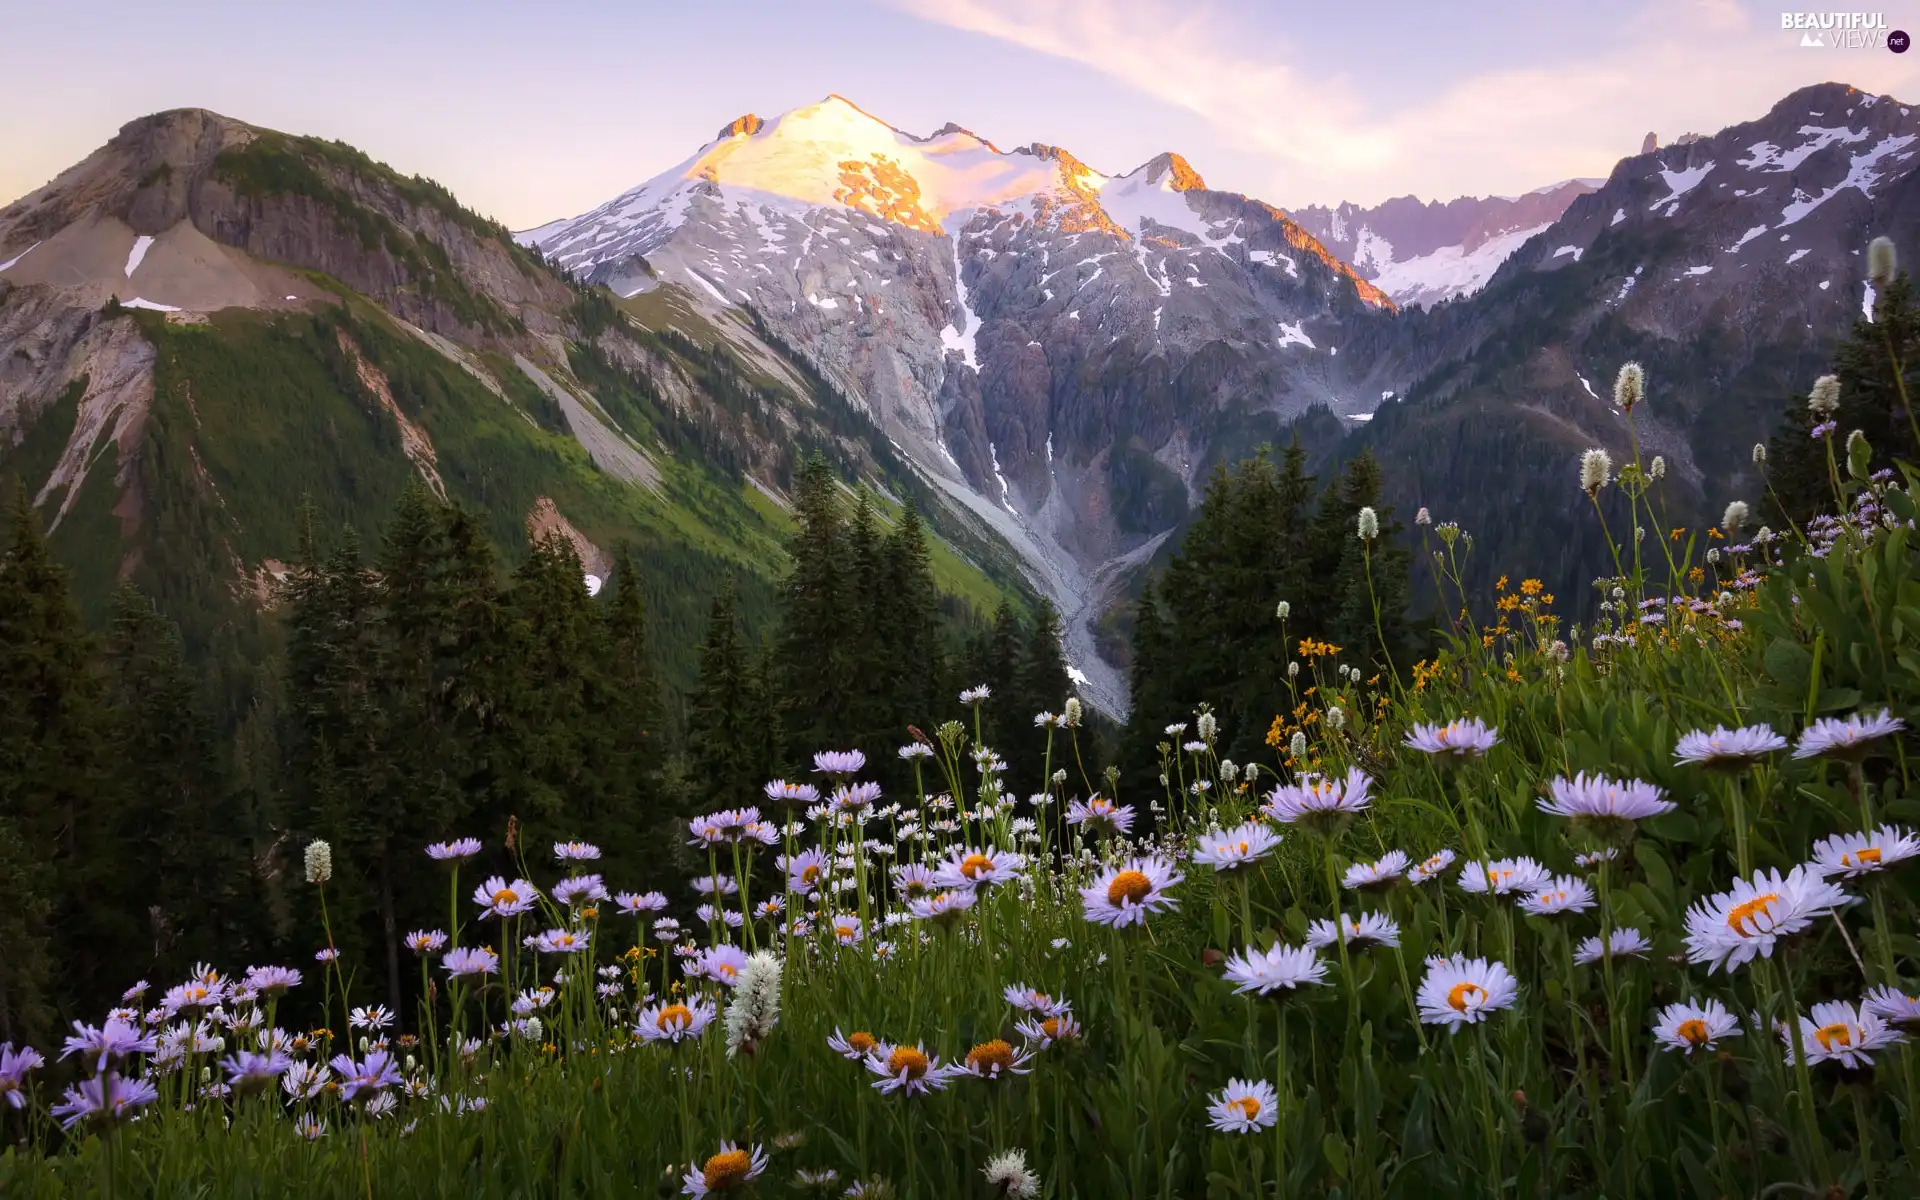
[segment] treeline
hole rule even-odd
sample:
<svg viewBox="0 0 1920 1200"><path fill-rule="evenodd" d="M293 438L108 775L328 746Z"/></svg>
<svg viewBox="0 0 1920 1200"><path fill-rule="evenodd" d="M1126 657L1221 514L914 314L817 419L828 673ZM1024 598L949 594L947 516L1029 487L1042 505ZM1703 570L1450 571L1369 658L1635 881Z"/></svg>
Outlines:
<svg viewBox="0 0 1920 1200"><path fill-rule="evenodd" d="M1352 460L1323 486L1306 468L1307 453L1296 441L1275 458L1269 449L1213 473L1196 517L1166 568L1148 579L1135 609L1130 670L1131 715L1122 755L1123 777L1155 791L1165 727L1207 703L1220 720L1222 756L1240 762L1272 759L1262 741L1275 715L1289 710L1286 667L1301 658L1298 644L1307 637L1340 646L1339 662L1372 671L1411 668L1416 643L1409 625L1409 562L1403 527L1381 502L1381 471L1369 453ZM1360 509L1374 508L1379 537L1363 542L1357 533Z"/></svg>
<svg viewBox="0 0 1920 1200"><path fill-rule="evenodd" d="M400 958L400 938L427 914L445 911L447 880L422 857L425 844L460 834L484 839L486 871L544 865L551 841L583 837L602 846L608 881L680 893L695 870L682 823L692 812L757 803L767 779L808 774L815 749L861 747L893 795L912 785L895 749L957 708L953 692L982 681L994 689L989 735L1009 760L1038 769L1032 713L1059 709L1069 691L1053 611L1043 606L1031 621L1007 605L986 626L942 610L919 513L909 504L889 524L871 493L849 489L816 457L799 470L791 566L771 625L748 628L729 581L713 600L695 689L682 698L660 684L638 563L622 549L600 594L589 597L572 543L555 534L530 541L517 565L501 562L476 512L409 486L372 547L346 527L334 534L304 505L295 554L270 610L268 683L231 740L218 731L206 673L188 659L177 627L134 587L120 589L104 636L86 629L24 489L15 493L0 549L0 880L0 1040L42 1039L65 1018L97 1018L137 976L173 982L203 959L231 969L262 961L306 964L329 937L302 891L300 852L316 836L332 843L337 872L326 893L333 942L382 977L361 982L401 1012L417 976Z"/></svg>

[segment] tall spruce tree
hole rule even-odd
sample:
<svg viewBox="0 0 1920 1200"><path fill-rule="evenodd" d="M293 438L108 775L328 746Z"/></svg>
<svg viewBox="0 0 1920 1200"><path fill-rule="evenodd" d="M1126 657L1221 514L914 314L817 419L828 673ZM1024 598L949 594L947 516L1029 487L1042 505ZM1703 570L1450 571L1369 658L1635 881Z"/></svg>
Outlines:
<svg viewBox="0 0 1920 1200"><path fill-rule="evenodd" d="M123 797L100 752L110 726L92 648L71 597L67 572L53 557L24 488L16 486L6 521L5 544L0 549L0 795L6 802L0 813L0 856L47 864L21 875L22 908L6 923L19 925L20 954L0 953L10 966L0 972L0 1010L27 1035L42 1036L50 1011L89 1010L113 994L122 963L139 954L146 933L147 907L143 898L120 888L115 872L126 857L117 841Z"/></svg>
<svg viewBox="0 0 1920 1200"><path fill-rule="evenodd" d="M606 655L595 677L590 716L605 727L607 761L604 769L610 796L623 826L643 824L652 817L657 797L657 775L662 748L660 684L652 662L644 591L629 549L623 544L615 553L612 593L605 603L602 617Z"/></svg>
<svg viewBox="0 0 1920 1200"><path fill-rule="evenodd" d="M738 619L734 584L731 575L711 605L706 632L699 650L699 683L689 699L686 726L694 794L702 808L748 804L760 781L748 748L754 740L754 689Z"/></svg>
<svg viewBox="0 0 1920 1200"><path fill-rule="evenodd" d="M877 635L883 654L882 683L889 737L898 739L907 724L934 720L942 672L939 596L932 572L924 525L916 505L909 502L898 524L888 536L880 566L881 578L875 590L880 602Z"/></svg>
<svg viewBox="0 0 1920 1200"><path fill-rule="evenodd" d="M115 842L128 853L116 868L127 891L148 896L152 949L140 964L122 964L126 970L163 977L181 977L196 962L265 949L252 935L256 927L249 847L216 751L215 733L198 684L188 666L178 627L157 612L151 601L129 583L114 594L106 653L108 704L114 716L111 755L124 793L139 800L125 807Z"/></svg>
<svg viewBox="0 0 1920 1200"><path fill-rule="evenodd" d="M796 476L793 508L798 527L790 544L792 566L782 592L777 660L784 725L792 758L805 760L816 750L844 744L851 734L848 700L854 689L854 641L860 626L845 520L842 516L838 482L823 459L816 455L808 458Z"/></svg>

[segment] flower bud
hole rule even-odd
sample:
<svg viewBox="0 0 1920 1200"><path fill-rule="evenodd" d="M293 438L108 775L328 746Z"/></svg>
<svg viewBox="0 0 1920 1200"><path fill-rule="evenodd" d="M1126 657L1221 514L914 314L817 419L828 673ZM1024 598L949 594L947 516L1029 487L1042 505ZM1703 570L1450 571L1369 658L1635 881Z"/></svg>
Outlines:
<svg viewBox="0 0 1920 1200"><path fill-rule="evenodd" d="M315 840L306 847L304 863L306 879L310 884L323 885L331 879L333 872L333 862L329 843L323 840Z"/></svg>

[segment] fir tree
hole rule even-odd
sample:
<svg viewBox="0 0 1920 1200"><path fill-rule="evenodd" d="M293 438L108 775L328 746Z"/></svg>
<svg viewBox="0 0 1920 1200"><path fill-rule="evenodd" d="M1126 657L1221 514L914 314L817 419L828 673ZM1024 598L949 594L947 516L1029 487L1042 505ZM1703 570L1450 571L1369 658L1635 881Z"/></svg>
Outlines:
<svg viewBox="0 0 1920 1200"><path fill-rule="evenodd" d="M688 703L687 738L695 795L702 809L748 804L759 783L748 752L753 718L753 688L737 615L734 585L731 576L712 603L707 629L699 650L700 680Z"/></svg>
<svg viewBox="0 0 1920 1200"><path fill-rule="evenodd" d="M847 700L854 688L853 640L860 629L845 524L840 511L838 484L824 460L814 455L804 463L795 481L794 511L798 527L790 546L792 567L783 590L777 659L783 717L792 755L804 759L816 750L844 743L850 732Z"/></svg>

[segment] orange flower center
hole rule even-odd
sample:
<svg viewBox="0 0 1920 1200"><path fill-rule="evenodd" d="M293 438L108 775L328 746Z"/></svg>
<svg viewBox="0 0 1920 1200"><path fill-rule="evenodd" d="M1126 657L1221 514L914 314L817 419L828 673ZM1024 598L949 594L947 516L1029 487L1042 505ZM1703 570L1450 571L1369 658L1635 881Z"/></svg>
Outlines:
<svg viewBox="0 0 1920 1200"><path fill-rule="evenodd" d="M969 1067L981 1072L1004 1071L1013 1067L1014 1057L1010 1044L1003 1040L995 1039L976 1046L966 1055Z"/></svg>
<svg viewBox="0 0 1920 1200"><path fill-rule="evenodd" d="M716 1154L707 1160L702 1175L705 1186L710 1190L735 1187L747 1180L752 1164L750 1153L742 1148Z"/></svg>
<svg viewBox="0 0 1920 1200"><path fill-rule="evenodd" d="M1882 861L1882 852L1879 848L1868 847L1848 855L1842 855L1841 860L1842 865L1850 867L1868 865L1879 865Z"/></svg>
<svg viewBox="0 0 1920 1200"><path fill-rule="evenodd" d="M717 964L715 969L729 978L733 978L737 976L737 968L729 963Z"/></svg>
<svg viewBox="0 0 1920 1200"><path fill-rule="evenodd" d="M1046 1018L1041 1025L1041 1029L1049 1040L1059 1040L1065 1033L1069 1033L1070 1029L1064 1025L1060 1018Z"/></svg>
<svg viewBox="0 0 1920 1200"><path fill-rule="evenodd" d="M847 1045L861 1054L869 1053L877 1044L876 1039L869 1033L862 1031L856 1031L847 1038Z"/></svg>
<svg viewBox="0 0 1920 1200"><path fill-rule="evenodd" d="M818 865L807 865L800 873L800 878L803 883L813 884L819 880L820 871Z"/></svg>
<svg viewBox="0 0 1920 1200"><path fill-rule="evenodd" d="M1727 916L1727 924L1735 933L1743 937L1756 936L1770 927L1770 906L1781 898L1775 893L1765 893L1731 908Z"/></svg>
<svg viewBox="0 0 1920 1200"><path fill-rule="evenodd" d="M835 931L837 936L842 939L847 939L853 937L857 932L857 928L850 924L842 923L835 926Z"/></svg>
<svg viewBox="0 0 1920 1200"><path fill-rule="evenodd" d="M1111 882L1108 891L1108 898L1111 905L1120 906L1129 901L1137 903L1149 895L1153 890L1152 882L1144 873L1134 870L1126 870L1117 874Z"/></svg>
<svg viewBox="0 0 1920 1200"><path fill-rule="evenodd" d="M673 1028L683 1031L689 1029L693 1021L693 1014L687 1006L679 1004L668 1005L661 1011L656 1019L656 1027L663 1031Z"/></svg>
<svg viewBox="0 0 1920 1200"><path fill-rule="evenodd" d="M1704 1046L1710 1039L1710 1033L1704 1020L1697 1018L1690 1018L1683 1021L1676 1027L1675 1034L1695 1047Z"/></svg>
<svg viewBox="0 0 1920 1200"><path fill-rule="evenodd" d="M496 892L493 898L496 905L504 905L517 902L518 898L517 894L512 888L505 888Z"/></svg>
<svg viewBox="0 0 1920 1200"><path fill-rule="evenodd" d="M1464 981L1453 986L1449 991L1447 1001L1449 1006L1462 1013L1467 1011L1469 1004L1484 1001L1487 996L1486 990L1477 984L1469 981Z"/></svg>
<svg viewBox="0 0 1920 1200"><path fill-rule="evenodd" d="M1261 1110L1260 1100L1252 1096L1244 1096L1227 1102L1226 1107L1232 1109L1238 1109L1249 1121L1257 1118Z"/></svg>
<svg viewBox="0 0 1920 1200"><path fill-rule="evenodd" d="M1814 1036L1824 1050L1831 1052L1837 1047L1844 1049L1852 1048L1853 1043L1851 1028L1845 1023L1836 1023L1824 1026L1816 1030Z"/></svg>
<svg viewBox="0 0 1920 1200"><path fill-rule="evenodd" d="M888 1058L889 1074L897 1076L904 1071L910 1079L918 1079L925 1075L929 1067L928 1057L917 1048L903 1046L895 1049Z"/></svg>
<svg viewBox="0 0 1920 1200"><path fill-rule="evenodd" d="M969 879L977 879L980 875L991 872L994 868L993 860L986 855L977 853L968 855L962 862L960 866L960 874Z"/></svg>

